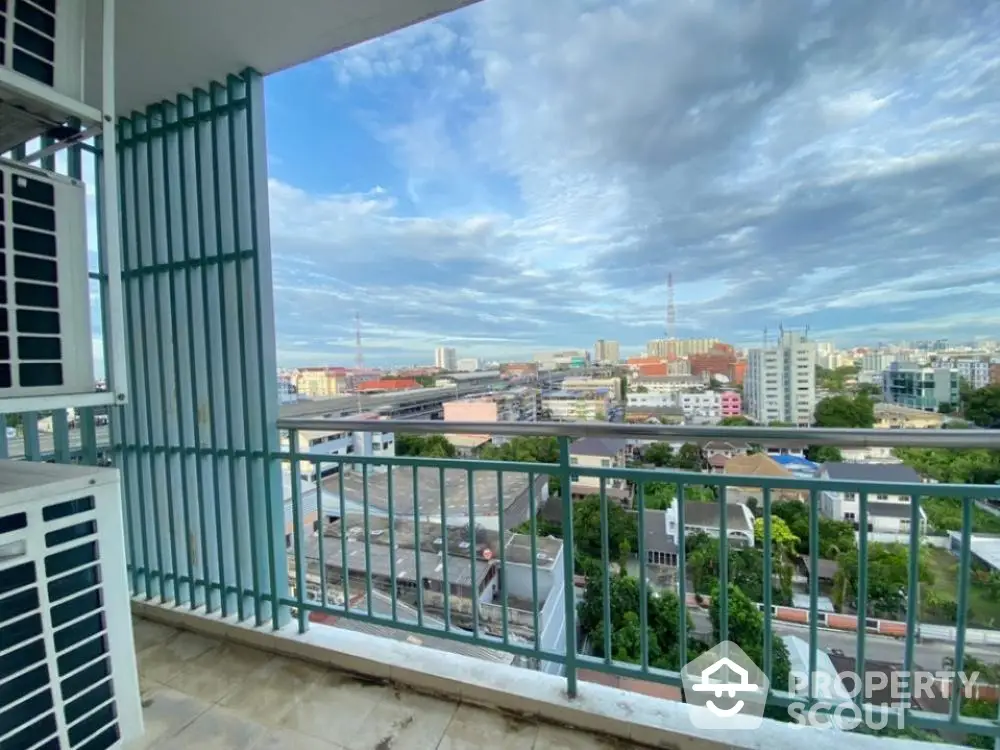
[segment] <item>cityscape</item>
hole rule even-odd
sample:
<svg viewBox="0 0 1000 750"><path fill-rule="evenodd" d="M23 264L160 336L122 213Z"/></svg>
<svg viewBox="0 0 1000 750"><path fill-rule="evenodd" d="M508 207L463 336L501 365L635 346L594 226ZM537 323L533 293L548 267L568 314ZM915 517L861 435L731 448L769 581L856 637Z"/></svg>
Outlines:
<svg viewBox="0 0 1000 750"><path fill-rule="evenodd" d="M617 340L599 339L590 347L540 351L523 361L484 360L441 345L422 364L398 368L302 367L278 372L283 419L325 418L328 430L296 430L297 449L303 454L297 490L287 466L283 478L286 505L294 498L306 528L304 581L311 599L340 601L359 590L351 604L389 607L393 600L413 619L418 609L440 622L475 624L489 635L557 646L567 596L577 603L581 641L592 655L671 669L679 665L677 628L649 631L645 657L625 612L612 614L616 629L605 637L599 610L606 585L614 601L641 578L660 603L683 594L690 618L690 658L718 635L719 621L709 602L718 597L720 575L729 581L729 608L773 606L774 662L790 672L820 671L842 692L841 675L858 671L896 676L908 669L941 670L952 664L960 588L961 499L888 492L821 491L814 501L818 519L810 519L810 491L786 487L797 478L929 486L935 483L1000 484L1000 460L996 451L815 445L793 435L801 427L865 430L985 430L1000 425L1000 343L923 340L844 349L812 338L808 330L778 328L757 347L742 349L717 339L656 338L631 355ZM726 437L642 439L582 437L569 444L571 471L641 468L669 472L664 481L644 482L573 474L568 488L557 478L504 470L501 491L490 472L476 472L474 488L465 472L396 468L392 480L383 464L360 465L353 457L407 456L557 463L557 439L506 435L504 424L601 424L721 428ZM990 676L1000 672L1000 497L977 500L968 541L973 561L967 597L965 663ZM924 635L907 658L903 641L910 609L909 548L919 542L919 609L914 615ZM558 673L559 664L519 659L503 652L428 639L427 646ZM575 591L566 591L557 572L563 563L562 533L568 499L577 541ZM441 432L420 435L377 428L383 420L429 420L442 423ZM739 427L789 428L771 443L739 438ZM863 668L855 662L856 623L862 605L868 632ZM680 701L680 691L623 679L615 684ZM923 711L947 711L949 687L942 684L920 706ZM982 688L968 705L985 715L995 710L993 687ZM769 518L771 586L765 580L764 514ZM818 620L817 653L809 657L810 620ZM477 433L447 431L448 423L476 424ZM727 538L727 572L720 572L720 538ZM868 572L863 592L858 574L862 545ZM752 479L784 481L781 488L754 487ZM535 536L535 589L531 587L531 536ZM296 525L289 523L285 543L294 547ZM911 730L905 735L934 740L934 733ZM683 489L684 524L679 524L678 493ZM703 475L722 478L725 484L698 483ZM581 679L606 680L601 674L582 670ZM609 565L613 575L602 585L600 571ZM363 364L359 327L357 361ZM442 577L444 557L452 579ZM343 619L344 627L366 627Z"/></svg>

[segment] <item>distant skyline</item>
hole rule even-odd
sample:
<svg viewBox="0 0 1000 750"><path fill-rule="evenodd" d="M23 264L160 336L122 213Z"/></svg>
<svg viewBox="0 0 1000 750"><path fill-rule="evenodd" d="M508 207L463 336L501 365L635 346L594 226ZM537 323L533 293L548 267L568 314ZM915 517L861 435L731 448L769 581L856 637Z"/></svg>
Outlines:
<svg viewBox="0 0 1000 750"><path fill-rule="evenodd" d="M969 3L763 2L664 3L647 0L577 1L486 0L478 5L266 79L266 91L278 357L280 365L354 362L354 311L362 315L366 363L427 362L436 346L454 346L463 357L508 358L561 346L591 347L597 338L618 338L625 353L664 333L667 272L675 277L678 337L719 337L742 346L759 340L764 327L809 325L814 338L843 345L918 338L966 340L1000 331L1000 141L993 124L1000 115L1000 81L993 46L1000 29L1000 6L982 0Z"/></svg>

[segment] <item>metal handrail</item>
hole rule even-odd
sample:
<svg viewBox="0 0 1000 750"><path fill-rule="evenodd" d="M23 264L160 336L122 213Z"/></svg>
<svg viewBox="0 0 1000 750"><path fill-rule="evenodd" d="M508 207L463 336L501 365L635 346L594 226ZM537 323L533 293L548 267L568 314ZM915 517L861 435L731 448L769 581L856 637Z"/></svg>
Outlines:
<svg viewBox="0 0 1000 750"><path fill-rule="evenodd" d="M278 429L321 431L333 428L346 430L394 432L416 434L488 434L510 436L588 437L702 442L714 440L760 443L767 445L826 445L842 447L896 447L1000 449L1000 431L973 429L883 429L703 426L636 424L597 422L482 422L427 420L379 420L320 418L287 418L278 420Z"/></svg>

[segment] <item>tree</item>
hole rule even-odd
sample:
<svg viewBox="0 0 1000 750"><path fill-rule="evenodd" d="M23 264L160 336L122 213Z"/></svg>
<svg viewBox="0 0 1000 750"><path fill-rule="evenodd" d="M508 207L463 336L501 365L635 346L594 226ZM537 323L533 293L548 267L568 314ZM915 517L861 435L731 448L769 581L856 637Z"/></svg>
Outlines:
<svg viewBox="0 0 1000 750"><path fill-rule="evenodd" d="M749 497L745 503L748 508L755 516L759 515L760 510L759 507L759 502L758 498L754 497Z"/></svg>
<svg viewBox="0 0 1000 750"><path fill-rule="evenodd" d="M819 538L818 553L820 558L828 559L834 557L855 547L855 530L850 522L820 517L818 521ZM809 554L809 543L810 531L808 506L804 503L796 500L774 502L771 507L772 516L783 520L792 534L798 538L794 549L800 554L805 555Z"/></svg>
<svg viewBox="0 0 1000 750"><path fill-rule="evenodd" d="M855 365L850 365L831 369L820 366L816 366L816 383L818 388L834 392L842 392L846 390L847 380L855 377L859 371L859 367Z"/></svg>
<svg viewBox="0 0 1000 750"><path fill-rule="evenodd" d="M672 465L674 458L674 454L672 446L668 443L664 442L656 442L646 448L643 455L645 461L659 467L667 467Z"/></svg>
<svg viewBox="0 0 1000 750"><path fill-rule="evenodd" d="M799 537L792 533L784 519L777 517L772 517L771 522L771 543L784 551L791 552L795 550L800 540ZM762 545L764 538L764 525L765 519L761 518L756 518L754 522L754 530L755 540Z"/></svg>
<svg viewBox="0 0 1000 750"><path fill-rule="evenodd" d="M573 505L574 538L576 549L581 556L601 560L603 548L600 515L600 496L591 495ZM630 550L637 548L637 527L636 516L625 511L619 504L608 502L608 545L609 559L616 560L621 558L623 544L628 544Z"/></svg>
<svg viewBox="0 0 1000 750"><path fill-rule="evenodd" d="M843 395L831 396L820 401L817 405L815 411L815 421L817 426L833 428L872 428L874 424L874 405L867 393L856 394L853 398Z"/></svg>
<svg viewBox="0 0 1000 750"><path fill-rule="evenodd" d="M705 534L696 534L686 538L687 566L694 592L698 594L706 594L717 585L720 576L719 563L720 541ZM730 581L737 586L754 601L762 601L764 597L764 581L763 574L764 552L757 548L731 548L727 550L727 573ZM772 600L777 604L791 604L793 568L784 555L772 556L772 573L777 579L771 581Z"/></svg>
<svg viewBox="0 0 1000 750"><path fill-rule="evenodd" d="M479 449L479 457L485 460L491 460L523 462L558 463L560 459L558 439L554 437L516 437L498 446L488 442Z"/></svg>
<svg viewBox="0 0 1000 750"><path fill-rule="evenodd" d="M843 462L843 457L839 448L835 446L808 446L805 452L805 458L816 463Z"/></svg>
<svg viewBox="0 0 1000 750"><path fill-rule="evenodd" d="M956 483L992 484L1000 479L1000 451L981 449L951 450L947 449L895 448L893 454L921 474L941 482Z"/></svg>
<svg viewBox="0 0 1000 750"><path fill-rule="evenodd" d="M703 461L700 448L696 445L691 443L685 443L681 447L677 454L673 464L675 468L690 471L700 471L703 465Z"/></svg>
<svg viewBox="0 0 1000 750"><path fill-rule="evenodd" d="M628 380L627 376L620 376L620 388L621 398L623 401L626 400L626 395L628 391Z"/></svg>
<svg viewBox="0 0 1000 750"><path fill-rule="evenodd" d="M729 416L722 418L718 425L723 426L735 426L739 427L750 426L754 423L747 417L742 415L737 415L735 416Z"/></svg>
<svg viewBox="0 0 1000 750"><path fill-rule="evenodd" d="M868 547L867 563L868 579L868 611L857 614L864 616L899 618L905 613L909 558L908 546L897 543L870 543ZM834 581L834 602L842 612L848 607L855 609L858 601L858 550L852 549L847 551L842 551L838 558L838 568ZM920 582L931 583L933 579L926 557L926 553L921 549L921 558L918 565Z"/></svg>
<svg viewBox="0 0 1000 750"><path fill-rule="evenodd" d="M627 566L631 556L632 550L628 540L627 539L621 542L619 550L619 557L618 561L621 570L627 570Z"/></svg>
<svg viewBox="0 0 1000 750"><path fill-rule="evenodd" d="M938 408L938 413L943 414L950 414L954 412L954 407L951 403L947 402L940 402Z"/></svg>
<svg viewBox="0 0 1000 750"><path fill-rule="evenodd" d="M649 482L645 484L644 493L644 505L646 510L666 510L671 506L676 496L676 485L664 482Z"/></svg>
<svg viewBox="0 0 1000 750"><path fill-rule="evenodd" d="M640 385L635 388L635 392L638 393L648 393L648 389L646 386Z"/></svg>
<svg viewBox="0 0 1000 750"><path fill-rule="evenodd" d="M963 399L965 406L964 415L967 419L980 426L986 427L1000 421L1000 385L991 385L966 394Z"/></svg>
<svg viewBox="0 0 1000 750"><path fill-rule="evenodd" d="M728 640L737 644L753 662L763 668L764 660L764 616L757 608L756 603L734 584L730 583L728 587ZM781 637L772 634L770 687L775 690L788 691L789 674L791 667L788 651ZM720 590L717 585L711 593L710 616L712 622L714 642L718 643L721 639L720 616Z"/></svg>
<svg viewBox="0 0 1000 750"><path fill-rule="evenodd" d="M704 650L704 646L690 636L685 655L679 647L679 623L682 615L688 619L688 633L695 632L690 617L682 607L675 593L668 591L655 592L647 589L647 628L650 666L662 669L677 669ZM639 615L640 592L638 578L625 575L608 577L608 595L610 603L611 655L614 659L636 664L641 663L641 632L643 624ZM591 643L597 656L604 657L604 576L593 576L588 579L579 611L579 624Z"/></svg>
<svg viewBox="0 0 1000 750"><path fill-rule="evenodd" d="M442 435L432 435L424 436L404 434L396 435L395 450L397 456L416 456L432 458L454 458L457 454L455 447Z"/></svg>

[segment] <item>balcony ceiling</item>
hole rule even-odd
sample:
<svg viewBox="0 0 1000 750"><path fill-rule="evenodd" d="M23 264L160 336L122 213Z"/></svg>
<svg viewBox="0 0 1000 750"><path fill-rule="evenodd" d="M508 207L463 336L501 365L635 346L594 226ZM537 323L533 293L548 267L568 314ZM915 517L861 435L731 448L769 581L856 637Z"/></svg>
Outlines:
<svg viewBox="0 0 1000 750"><path fill-rule="evenodd" d="M251 66L263 74L273 73L475 2L468 0L117 0L117 35L116 60L118 113L125 114L163 100ZM88 91L93 91L97 80L88 80Z"/></svg>

